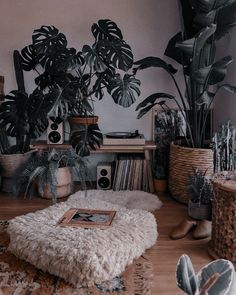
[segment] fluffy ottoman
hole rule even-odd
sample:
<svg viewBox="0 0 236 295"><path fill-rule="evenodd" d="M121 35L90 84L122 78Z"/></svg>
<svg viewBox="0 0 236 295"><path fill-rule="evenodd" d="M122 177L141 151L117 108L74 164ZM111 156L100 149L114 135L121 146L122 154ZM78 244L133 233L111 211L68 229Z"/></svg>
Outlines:
<svg viewBox="0 0 236 295"><path fill-rule="evenodd" d="M43 210L17 217L10 221L8 232L10 236L10 244L8 250L20 258L29 262L38 268L63 278L74 285L79 286L87 286L107 280L109 280L122 273L127 265L132 263L134 259L143 254L145 250L155 244L157 237L157 228L155 217L150 213L146 211L138 209L131 210L108 202L89 197L85 198L82 194L78 196L74 195L65 202L55 205ZM65 212L72 207L92 209L118 210L111 226L104 230L96 228L90 229L67 227L61 227L57 225L58 221Z"/></svg>

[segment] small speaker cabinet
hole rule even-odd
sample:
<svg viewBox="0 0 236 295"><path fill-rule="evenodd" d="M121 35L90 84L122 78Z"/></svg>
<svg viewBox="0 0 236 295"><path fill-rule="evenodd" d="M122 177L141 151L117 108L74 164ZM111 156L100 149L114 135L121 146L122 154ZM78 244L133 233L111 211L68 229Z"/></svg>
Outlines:
<svg viewBox="0 0 236 295"><path fill-rule="evenodd" d="M99 189L108 190L112 188L113 164L110 162L99 162L97 165L97 189Z"/></svg>
<svg viewBox="0 0 236 295"><path fill-rule="evenodd" d="M59 122L55 119L56 120L53 120L49 118L49 124L47 130L47 144L62 144L64 141L64 127L63 122Z"/></svg>

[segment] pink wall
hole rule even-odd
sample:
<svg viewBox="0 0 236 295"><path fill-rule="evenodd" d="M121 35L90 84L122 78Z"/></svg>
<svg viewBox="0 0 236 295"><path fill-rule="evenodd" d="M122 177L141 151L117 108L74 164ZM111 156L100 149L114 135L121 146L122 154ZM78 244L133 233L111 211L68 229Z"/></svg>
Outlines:
<svg viewBox="0 0 236 295"><path fill-rule="evenodd" d="M132 47L136 59L151 55L163 57L163 53L166 45L169 39L179 29L179 19L177 1L169 0L53 0L1 0L0 17L0 38L1 42L0 49L0 75L5 75L5 92L15 89L16 85L13 66L12 54L14 49L21 50L25 45L30 44L33 30L44 24L47 25L52 24L59 28L67 36L69 44L73 47L80 48L85 44L92 42L92 37L90 31L91 24L101 18L109 18L116 22L122 30L125 39ZM174 93L174 88L169 78L160 70L156 69L144 72L138 76L142 81L142 93L138 101L131 108L125 109L113 103L110 97L105 97L104 100L95 105L96 112L100 117L100 126L103 132L114 131L128 131L138 129L145 134L146 138L151 139L151 114L139 120L136 119L135 107L140 100L155 91L169 91ZM32 78L32 73L25 76L26 80L26 86L29 91L33 88Z"/></svg>
<svg viewBox="0 0 236 295"><path fill-rule="evenodd" d="M30 43L33 30L44 24L53 24L66 34L70 45L79 49L84 44L92 42L90 30L91 24L101 18L109 18L115 21L122 30L126 41L131 45L136 59L151 55L162 57L166 45L169 39L179 29L178 1L168 0L48 0L33 1L29 0L1 0L0 19L0 75L5 75L5 92L15 89L16 85L13 65L12 54L14 49L22 49L25 45ZM151 138L151 114L139 120L136 119L135 107L140 100L155 91L167 91L175 94L173 85L168 77L161 70L155 69L141 73L139 77L142 81L142 94L136 103L130 108L126 109L114 104L108 95L104 100L95 104L96 112L100 117L100 126L103 132L116 131L128 131L138 129L145 134L146 138ZM236 124L236 96L222 90L218 93L215 103L215 129L222 122L230 119ZM235 33L219 44L221 49L219 55L226 49L232 56L236 55ZM229 69L229 74L226 80L236 85L236 67L234 62ZM31 73L26 75L26 86L29 91L33 88Z"/></svg>

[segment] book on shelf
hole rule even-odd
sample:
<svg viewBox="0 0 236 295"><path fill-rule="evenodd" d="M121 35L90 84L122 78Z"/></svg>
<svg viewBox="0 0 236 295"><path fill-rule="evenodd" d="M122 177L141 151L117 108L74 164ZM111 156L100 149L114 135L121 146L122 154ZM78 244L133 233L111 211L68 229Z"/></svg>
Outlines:
<svg viewBox="0 0 236 295"><path fill-rule="evenodd" d="M65 212L58 222L58 225L61 226L84 227L82 228L99 228L103 229L109 227L111 224L116 213L116 211L102 210L95 210L79 208L70 208L69 210Z"/></svg>

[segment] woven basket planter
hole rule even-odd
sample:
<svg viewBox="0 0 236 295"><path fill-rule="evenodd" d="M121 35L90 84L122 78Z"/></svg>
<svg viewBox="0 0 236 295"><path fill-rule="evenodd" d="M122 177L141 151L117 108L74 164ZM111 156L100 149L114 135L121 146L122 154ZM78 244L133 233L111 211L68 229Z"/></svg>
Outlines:
<svg viewBox="0 0 236 295"><path fill-rule="evenodd" d="M189 200L188 205L188 215L193 218L199 220L211 220L211 209L212 211L211 203L207 204L205 204L193 203L193 202Z"/></svg>
<svg viewBox="0 0 236 295"><path fill-rule="evenodd" d="M56 172L57 185L56 188L57 199L66 197L71 194L72 190L72 179L70 169L67 167L61 167L63 168L59 168ZM47 184L44 189L43 193L41 196L42 198L51 199L52 197L50 189L50 186Z"/></svg>
<svg viewBox="0 0 236 295"><path fill-rule="evenodd" d="M209 254L215 259L222 258L230 260L236 268L236 180L218 180L213 183L213 189L214 191L212 203L212 237L208 249Z"/></svg>
<svg viewBox="0 0 236 295"><path fill-rule="evenodd" d="M28 160L31 155L37 151L35 150L30 150L30 151L23 154L0 154L0 164L2 168L2 172L1 173L2 179L1 190L4 192L12 192L12 177L14 174L17 168L27 160Z"/></svg>
<svg viewBox="0 0 236 295"><path fill-rule="evenodd" d="M183 147L172 143L170 147L170 158L169 181L169 190L172 196L179 202L187 204L189 199L189 196L187 190L187 186L189 182L189 177L192 173L194 167L202 171L206 171L206 175L212 175L214 166L213 163L213 150L209 149L203 149Z"/></svg>

